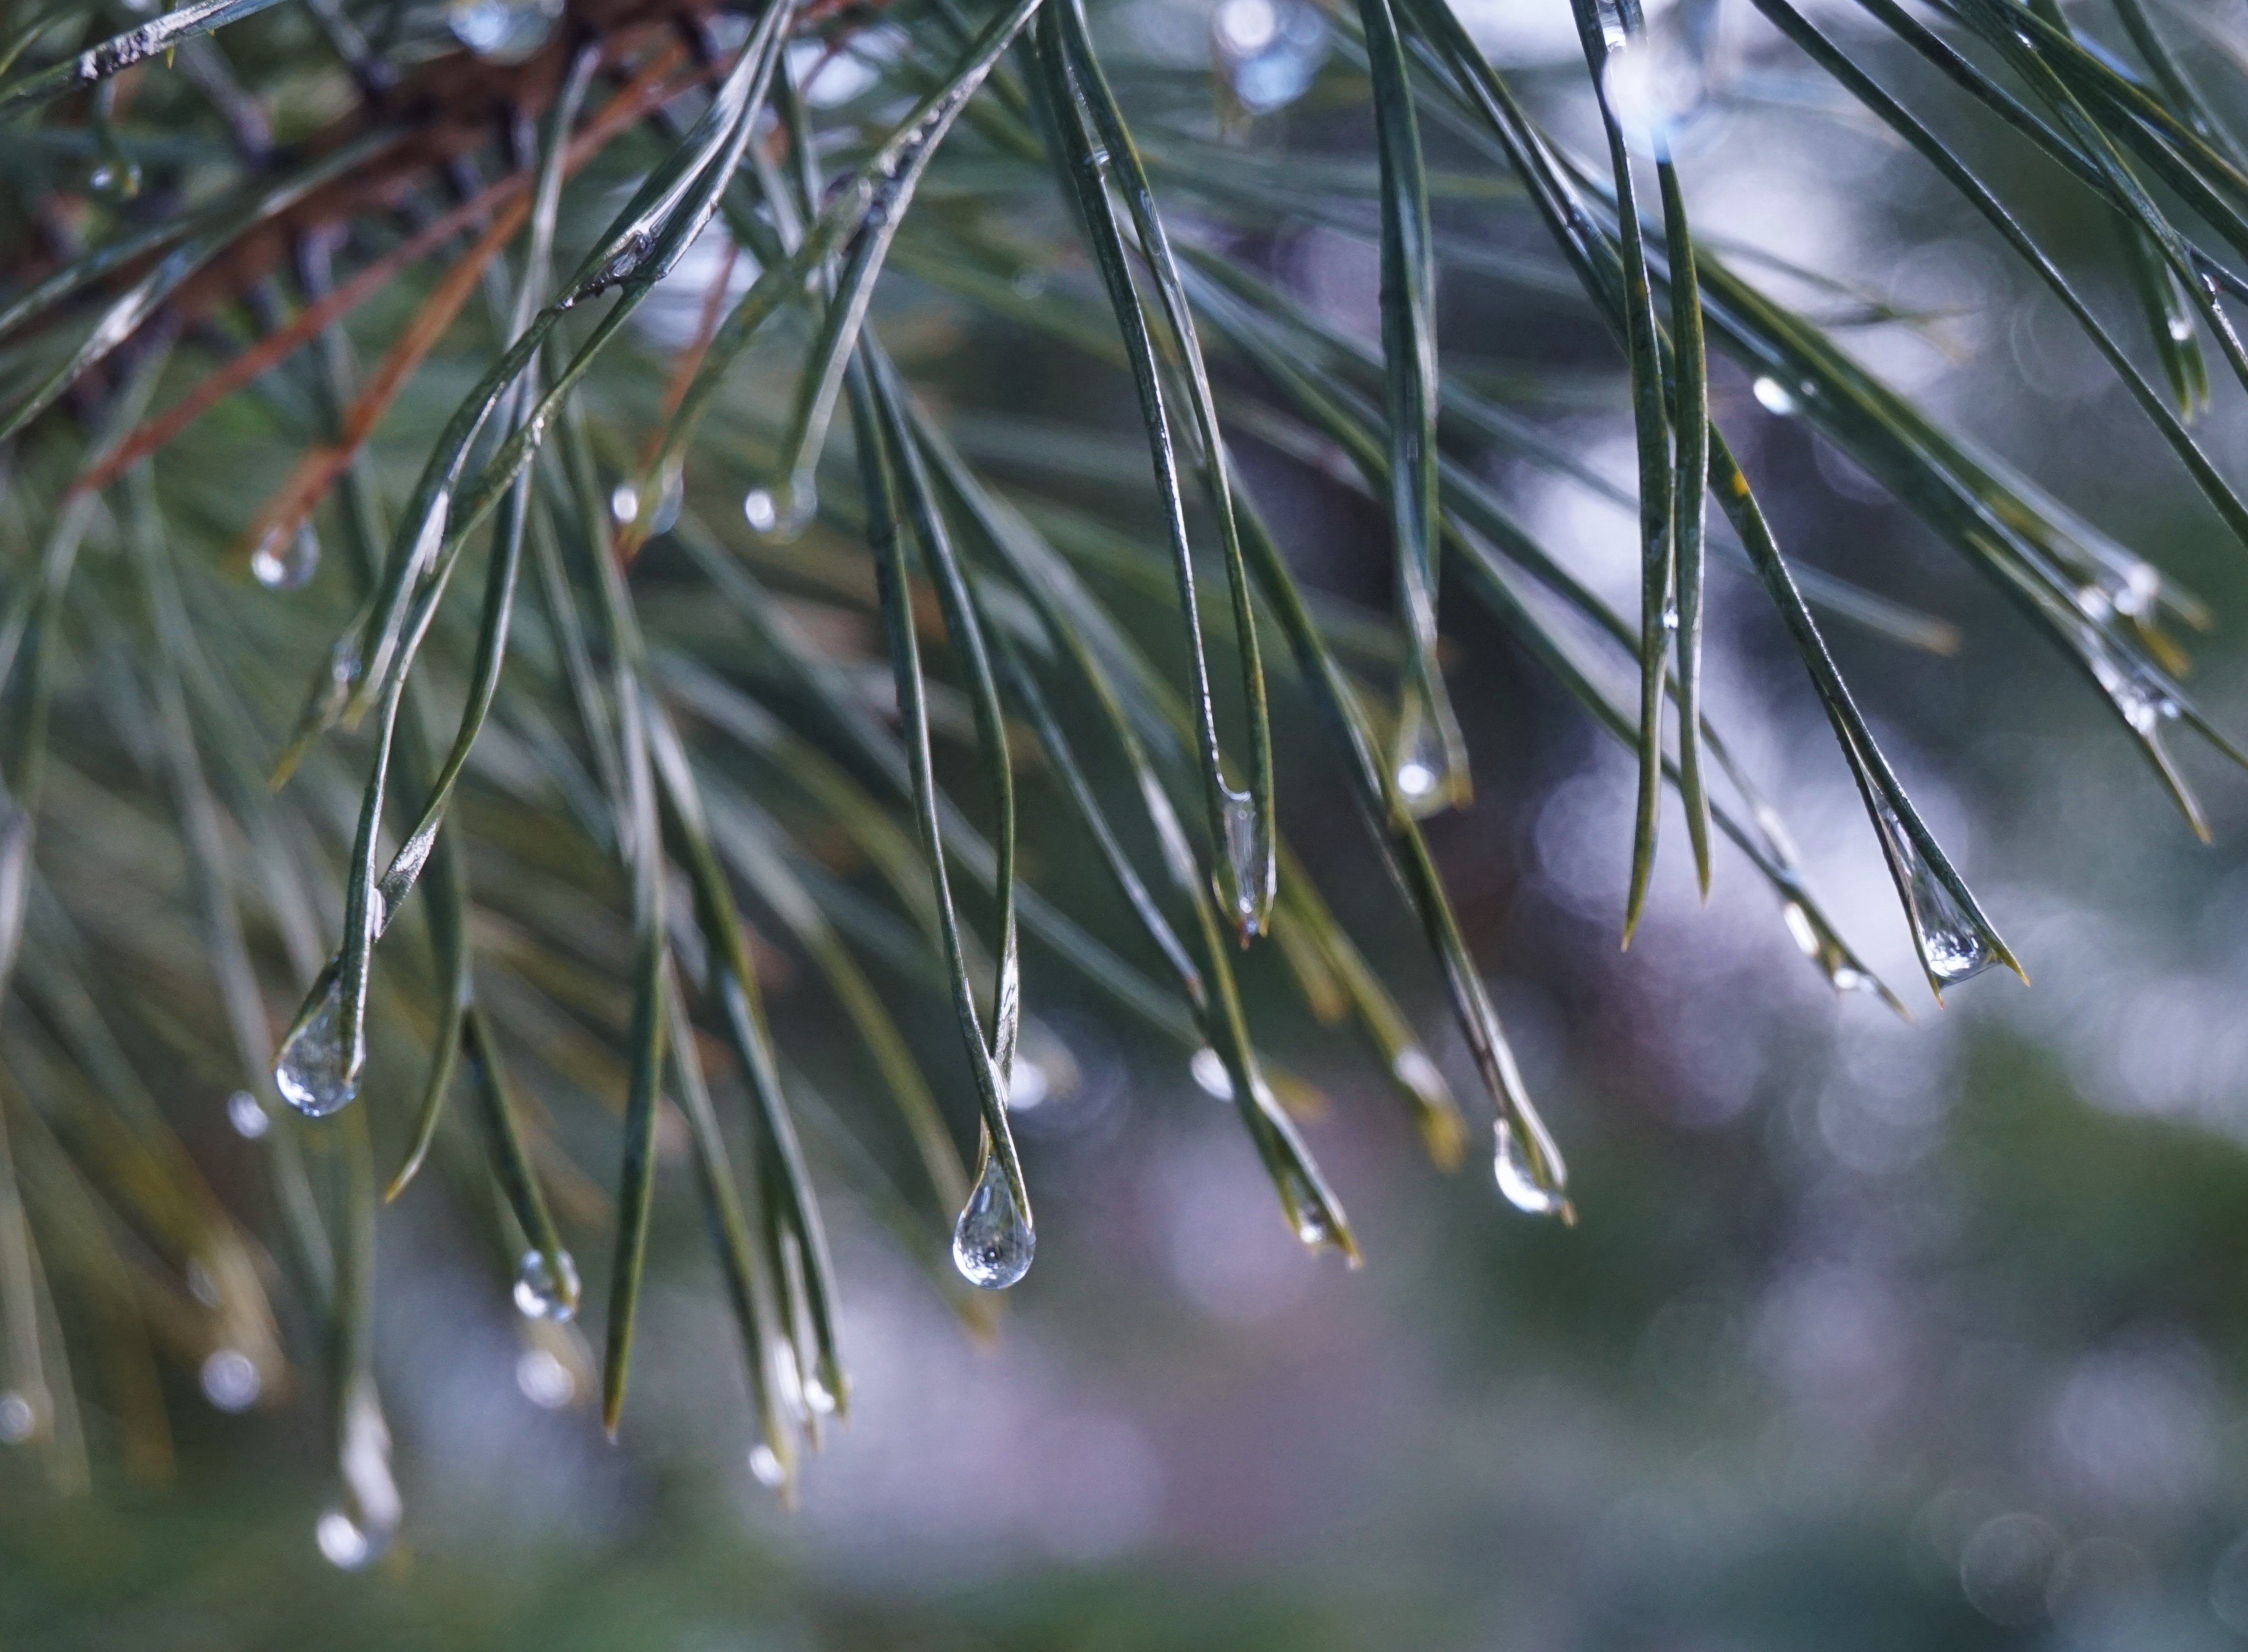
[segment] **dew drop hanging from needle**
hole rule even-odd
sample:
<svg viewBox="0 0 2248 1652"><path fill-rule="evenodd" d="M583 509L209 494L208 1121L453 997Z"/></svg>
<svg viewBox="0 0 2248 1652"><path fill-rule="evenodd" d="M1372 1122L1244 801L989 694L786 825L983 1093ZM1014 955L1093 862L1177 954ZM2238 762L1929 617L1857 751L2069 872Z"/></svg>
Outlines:
<svg viewBox="0 0 2248 1652"><path fill-rule="evenodd" d="M748 1467L752 1476L761 1485L769 1488L778 1488L785 1483L788 1474L785 1463L771 1445L761 1442L751 1448L748 1454Z"/></svg>
<svg viewBox="0 0 2248 1652"><path fill-rule="evenodd" d="M353 1100L358 1088L339 981L332 979L317 1007L291 1031L281 1048L273 1073L276 1085L284 1100L307 1116L317 1117L331 1115Z"/></svg>
<svg viewBox="0 0 2248 1652"><path fill-rule="evenodd" d="M1254 935L1265 865L1258 813L1251 795L1225 790L1223 806L1224 844L1234 892L1231 902L1236 920L1246 934Z"/></svg>
<svg viewBox="0 0 2248 1652"><path fill-rule="evenodd" d="M760 537L773 543L789 543L800 536L818 513L817 485L809 473L799 473L785 481L754 487L744 495L743 515L750 530Z"/></svg>
<svg viewBox="0 0 2248 1652"><path fill-rule="evenodd" d="M956 1222L952 1250L956 1268L970 1283L986 1290L1005 1289L1018 1283L1030 1270L1035 1249L1035 1233L1018 1203L997 1153L986 1146L980 1179Z"/></svg>
<svg viewBox="0 0 2248 1652"><path fill-rule="evenodd" d="M1886 845L1902 864L1916 945L1932 984L1936 989L1964 981L2005 960L1989 932L1964 907L1924 857L1895 811L1884 802L1879 805L1879 823Z"/></svg>
<svg viewBox="0 0 2248 1652"><path fill-rule="evenodd" d="M1453 791L1452 759L1447 749L1442 727L1417 693L1412 696L1404 713L1411 720L1402 740L1394 776L1396 791L1407 814L1416 820L1441 814L1451 805Z"/></svg>
<svg viewBox="0 0 2248 1652"><path fill-rule="evenodd" d="M1495 1125L1494 1171L1496 1181L1504 1197L1517 1209L1532 1215L1565 1215L1569 1208L1566 1196L1558 1190L1546 1185L1539 1179L1519 1131L1511 1120L1502 1116Z"/></svg>
<svg viewBox="0 0 2248 1652"><path fill-rule="evenodd" d="M253 577L267 590L292 590L307 584L317 570L321 554L319 541L309 522L299 523L292 531L280 525L269 529L252 552L250 565Z"/></svg>
<svg viewBox="0 0 2248 1652"><path fill-rule="evenodd" d="M570 1252L558 1249L552 1266L545 1254L534 1248L524 1253L512 1293L518 1311L526 1318L566 1322L574 1317L580 1293L579 1274Z"/></svg>

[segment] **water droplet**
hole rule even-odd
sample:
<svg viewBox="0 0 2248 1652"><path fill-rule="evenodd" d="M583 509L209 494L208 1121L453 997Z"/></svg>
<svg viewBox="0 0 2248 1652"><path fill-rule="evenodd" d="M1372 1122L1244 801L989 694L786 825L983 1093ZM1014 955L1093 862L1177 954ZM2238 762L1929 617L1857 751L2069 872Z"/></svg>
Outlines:
<svg viewBox="0 0 2248 1652"><path fill-rule="evenodd" d="M1752 382L1752 393L1758 403L1768 412L1777 416L1785 417L1792 416L1799 411L1799 404L1794 393L1775 379L1766 376L1760 376Z"/></svg>
<svg viewBox="0 0 2248 1652"><path fill-rule="evenodd" d="M323 1553L339 1568L355 1569L383 1553L402 1518L402 1505L390 1466L390 1436L373 1382L360 1375L349 1380L345 1395L339 1464L342 1485L339 1504L321 1517L315 1532Z"/></svg>
<svg viewBox="0 0 2248 1652"><path fill-rule="evenodd" d="M1610 111L1628 140L1657 154L1670 153L1709 126L1719 102L1717 8L1714 4L1683 0L1655 17L1635 38L1623 37L1620 29L1609 32L1609 57L1602 73L1602 85Z"/></svg>
<svg viewBox="0 0 2248 1652"><path fill-rule="evenodd" d="M526 1250L520 1264L513 1294L518 1310L527 1318L566 1322L575 1315L579 1297L579 1280L572 1256L565 1249L555 1253L559 1275L538 1249Z"/></svg>
<svg viewBox="0 0 2248 1652"><path fill-rule="evenodd" d="M1223 808L1226 856L1236 891L1234 903L1237 919L1246 933L1254 934L1258 928L1257 916L1266 885L1267 866L1257 811L1252 796L1227 790Z"/></svg>
<svg viewBox="0 0 2248 1652"><path fill-rule="evenodd" d="M1428 712L1417 691L1408 695L1399 733L1398 757L1394 777L1399 797L1407 813L1418 820L1443 812L1453 801L1452 760L1437 719Z"/></svg>
<svg viewBox="0 0 2248 1652"><path fill-rule="evenodd" d="M511 63L526 59L545 44L563 8L562 0L453 0L447 10L447 21L456 38L471 51L490 61Z"/></svg>
<svg viewBox="0 0 2248 1652"><path fill-rule="evenodd" d="M88 178L89 187L97 193L120 200L129 200L138 195L142 186L143 174L139 163L127 159L105 160L93 168Z"/></svg>
<svg viewBox="0 0 2248 1652"><path fill-rule="evenodd" d="M1567 1199L1559 1188L1546 1186L1538 1178L1522 1137L1512 1121L1503 1116L1496 1123L1494 1166L1497 1184L1510 1204L1524 1212L1537 1215L1559 1215L1567 1210Z"/></svg>
<svg viewBox="0 0 2248 1652"><path fill-rule="evenodd" d="M1789 900L1783 908L1783 919L1802 953L1818 966L1838 992L1879 989L1874 977L1857 968L1836 937L1823 932L1802 903Z"/></svg>
<svg viewBox="0 0 2248 1652"><path fill-rule="evenodd" d="M1392 1070L1396 1080L1420 1096L1450 1101L1449 1088L1433 1061L1419 1047L1407 1047L1397 1053L1392 1062Z"/></svg>
<svg viewBox="0 0 2248 1652"><path fill-rule="evenodd" d="M634 229L603 263L579 280L556 300L559 308L569 309L637 276L654 247L655 242L646 229ZM536 420L522 433L535 440L541 430Z"/></svg>
<svg viewBox="0 0 2248 1652"><path fill-rule="evenodd" d="M1220 1101L1231 1101L1234 1096L1234 1087L1223 1060L1213 1048L1205 1047L1196 1052L1190 1062L1190 1073L1196 1083L1207 1094Z"/></svg>
<svg viewBox="0 0 2248 1652"><path fill-rule="evenodd" d="M778 1488L788 1479L787 1469L779 1454L769 1444L760 1443L751 1448L748 1455L748 1467L753 1477L762 1485L770 1488Z"/></svg>
<svg viewBox="0 0 2248 1652"><path fill-rule="evenodd" d="M987 1150L978 1183L956 1223L952 1253L956 1268L970 1283L984 1289L1004 1289L1018 1282L1031 1267L1035 1247L1035 1233L1018 1205L997 1153Z"/></svg>
<svg viewBox="0 0 2248 1652"><path fill-rule="evenodd" d="M802 472L785 483L753 488L744 495L743 509L744 519L750 529L761 537L781 543L798 538L817 515L817 486L809 472Z"/></svg>
<svg viewBox="0 0 2248 1652"><path fill-rule="evenodd" d="M209 1402L222 1411L236 1414L256 1403L263 1389L262 1378L255 1363L239 1349L223 1348L210 1354L200 1367L200 1383Z"/></svg>
<svg viewBox="0 0 2248 1652"><path fill-rule="evenodd" d="M1977 924L1922 854L1894 810L1883 803L1880 809L1880 823L1892 849L1902 864L1916 943L1928 973L1938 985L1950 985L1978 974L2000 960L1987 932Z"/></svg>
<svg viewBox="0 0 2248 1652"><path fill-rule="evenodd" d="M1680 627L1681 618L1678 604L1674 601L1666 604L1662 615L1662 623L1665 631L1675 633Z"/></svg>
<svg viewBox="0 0 2248 1652"><path fill-rule="evenodd" d="M257 1098L247 1090L237 1090L230 1097L227 1106L229 1122L238 1136L246 1140L256 1140L266 1136L271 1126L271 1120Z"/></svg>
<svg viewBox="0 0 2248 1652"><path fill-rule="evenodd" d="M1250 115L1262 114L1287 106L1307 92L1329 51L1326 24L1316 8L1302 0L1223 0L1211 17L1211 46L1215 69L1234 100Z"/></svg>
<svg viewBox="0 0 2248 1652"><path fill-rule="evenodd" d="M668 532L675 525L683 505L683 465L675 459L667 462L661 473L656 501L646 532L650 537Z"/></svg>
<svg viewBox="0 0 2248 1652"><path fill-rule="evenodd" d="M618 525L628 525L637 517L639 510L639 499L637 491L630 481L619 481L613 488L610 499L610 509L613 519Z"/></svg>
<svg viewBox="0 0 2248 1652"><path fill-rule="evenodd" d="M365 1566L374 1557L374 1546L366 1531L342 1508L332 1508L322 1513L316 1523L315 1536L319 1552L331 1564L342 1570L355 1571Z"/></svg>
<svg viewBox="0 0 2248 1652"><path fill-rule="evenodd" d="M2168 318L2167 330L2172 340L2181 344L2191 341L2195 336L2195 328L2191 317L2181 311L2173 312Z"/></svg>
<svg viewBox="0 0 2248 1652"><path fill-rule="evenodd" d="M1044 271L1032 267L1025 267L1018 270L1011 282L1011 290L1018 297L1025 301L1033 300L1043 295L1047 284L1047 276Z"/></svg>
<svg viewBox="0 0 2248 1652"><path fill-rule="evenodd" d="M807 1373L802 1379L801 1389L805 1408L813 1415L824 1416L834 1414L838 1407L834 1395L819 1375Z"/></svg>
<svg viewBox="0 0 2248 1652"><path fill-rule="evenodd" d="M39 1412L30 1399L20 1392L11 1390L0 1394L0 1444L18 1444L31 1439L38 1426Z"/></svg>
<svg viewBox="0 0 2248 1652"><path fill-rule="evenodd" d="M330 1115L353 1101L358 1089L359 1074L344 1012L339 982L332 979L313 1014L302 1019L284 1041L273 1075L281 1096L302 1113L317 1117Z"/></svg>
<svg viewBox="0 0 2248 1652"><path fill-rule="evenodd" d="M542 1410L555 1410L566 1407L575 1396L577 1382L568 1366L547 1348L532 1347L521 1353L514 1369L517 1388L526 1399Z"/></svg>
<svg viewBox="0 0 2248 1652"><path fill-rule="evenodd" d="M2162 724L2180 715L2179 704L2168 686L2140 662L2121 656L2106 638L2089 627L2084 627L2079 639L2093 676L2128 726L2143 739L2155 740Z"/></svg>
<svg viewBox="0 0 2248 1652"><path fill-rule="evenodd" d="M220 1294L216 1283L209 1268L200 1259L189 1261L185 1271L187 1286L191 1295L206 1307L216 1309L221 1306Z"/></svg>
<svg viewBox="0 0 2248 1652"><path fill-rule="evenodd" d="M316 571L320 554L319 543L310 522L298 523L293 531L279 525L269 530L252 552L250 566L254 578L268 590L291 590L307 584Z"/></svg>

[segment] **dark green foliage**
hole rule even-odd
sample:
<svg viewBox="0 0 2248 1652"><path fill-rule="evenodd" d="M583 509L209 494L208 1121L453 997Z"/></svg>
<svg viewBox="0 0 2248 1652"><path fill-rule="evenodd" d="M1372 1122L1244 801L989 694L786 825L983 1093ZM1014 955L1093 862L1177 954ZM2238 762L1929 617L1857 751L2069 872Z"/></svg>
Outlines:
<svg viewBox="0 0 2248 1652"><path fill-rule="evenodd" d="M1635 0L1573 0L1605 155L1587 165L1484 55L1444 0L1370 0L1329 14L1335 103L1362 108L1374 177L1306 162L1317 213L1370 209L1381 256L1380 352L1298 310L1252 255L1285 209L1155 74L1113 81L1078 0L454 9L483 59L391 0L272 13L247 0L183 8L105 45L81 10L11 13L0 114L37 163L0 192L15 250L0 337L11 556L0 629L0 1143L52 1137L44 1180L0 1150L0 1382L57 1471L78 1477L81 1448L57 1296L154 1303L166 1350L236 1356L277 1389L291 1360L332 1371L340 1502L331 1558L355 1563L400 1516L369 1359L374 1191L439 1168L531 1314L565 1321L579 1305L567 1242L607 1252L604 1420L624 1398L669 1127L682 1123L748 1367L770 1479L849 1401L816 1166L925 1255L1006 1285L1026 1266L1032 1198L1009 1123L1054 965L1185 1054L1206 1053L1292 1230L1358 1257L1289 1102L1306 1092L1258 1047L1244 1008L1242 948L1279 953L1313 1014L1351 1019L1377 1054L1434 1156L1450 1164L1478 1114L1491 1127L1497 1179L1521 1209L1570 1218L1562 1157L1516 1067L1420 823L1469 800L1437 593L1444 570L1640 769L1627 939L1648 891L1667 782L1703 889L1711 825L1744 852L1835 986L1873 978L1802 881L1784 832L1706 717L1699 689L1707 546L1746 560L1782 621L1858 786L1933 988L2015 961L1877 746L1813 605L1925 638L1932 627L1831 577L1799 577L1711 416L1710 347L1773 388L1993 583L2104 695L2198 826L2163 738L2174 721L2224 744L2183 693L2165 620L2199 617L2145 562L2080 522L1862 367L1688 227L1691 167L1617 91L1653 47ZM2138 0L2116 0L2143 74L2087 47L2057 6L1961 0L1940 37L1885 0L1847 35L1752 3L1843 93L1931 165L2067 308L2192 479L2247 545L2248 513L2187 422L2210 397L2205 345L2248 385L2227 306L2248 290L2248 177L2218 116ZM1638 465L1641 607L1613 612L1466 457L1483 443L1548 466L1573 462L1436 349L1454 206L1543 228L1628 378ZM1097 436L1101 461L1149 485L1160 532L1145 541L1079 522L1021 474L1086 448L980 467L949 379L1008 370L932 358L931 315L955 315L1129 386L1145 454ZM1484 1096L1465 1108L1281 835L1274 705L1301 702L1329 734L1375 863L1389 873L1426 940ZM1992 182L1883 85L1916 53L2077 180L2077 210L2112 225L2151 336L2103 324ZM1380 502L1397 593L1394 629L1308 591L1228 444L1333 462ZM810 965L840 1007L886 1108L827 1110L768 1017L750 925ZM263 1139L287 1284L279 1310L236 1217L204 1186L158 1077ZM1016 814L1059 800L1128 921L1088 925L1067 868L1029 876ZM398 219L473 204L428 290ZM856 54L869 84L814 111L798 48ZM261 97L343 106L264 144ZM216 372L217 397L183 432L143 422ZM327 448L257 513L275 449ZM1177 624L1144 637L1119 590L1155 590ZM27 141L79 131L93 175ZM846 624L808 638L791 617L806 598ZM895 726L857 667L886 657ZM476 30L539 26L526 51Z"/></svg>

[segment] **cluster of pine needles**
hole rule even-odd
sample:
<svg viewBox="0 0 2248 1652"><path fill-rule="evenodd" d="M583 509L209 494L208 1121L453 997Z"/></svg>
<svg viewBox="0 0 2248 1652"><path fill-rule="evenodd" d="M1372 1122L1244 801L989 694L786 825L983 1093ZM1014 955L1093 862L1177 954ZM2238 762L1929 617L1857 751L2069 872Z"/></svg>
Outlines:
<svg viewBox="0 0 2248 1652"><path fill-rule="evenodd" d="M2248 154L2224 118L2238 78L2196 9L2008 0L1839 5L1569 0L1587 72L1568 94L1499 72L1445 0L1227 0L1215 74L1101 49L1082 0L193 0L166 13L37 0L9 8L0 44L0 448L7 542L0 653L0 1436L77 1484L98 1453L161 1475L170 1452L159 1356L180 1356L223 1409L281 1401L298 1366L326 1373L337 1492L319 1541L339 1565L371 1559L402 1520L370 1339L377 1207L436 1164L565 1396L581 1382L618 1427L665 1157L688 1159L742 1341L762 1479L782 1489L850 1396L817 1181L891 1226L971 1321L1031 1266L1036 1230L1010 1099L1066 1079L1067 1049L1026 1006L1023 950L1195 1068L1237 1109L1294 1233L1355 1260L1354 1233L1246 1021L1240 975L1266 949L1318 1016L1357 1026L1435 1160L1455 1164L1483 1116L1500 1191L1523 1212L1572 1219L1562 1157L1525 1088L1420 825L1470 801L1469 760L1444 679L1439 590L1478 606L1638 763L1625 938L1644 904L1668 789L1703 890L1721 835L1831 982L1894 998L1830 922L1701 700L1706 557L1737 559L1777 610L1861 795L1932 988L2014 959L1897 780L1826 647L1822 619L1912 633L1919 617L1789 561L1710 406L1712 345L1879 481L2073 661L2201 827L2163 741L2182 723L2232 752L2186 695L2166 623L2203 617L2153 569L1860 366L1826 322L1760 288L1751 256L1695 240L1684 128L1727 90L1713 38L1751 25L1914 153L2076 321L2229 530L2248 544L2248 510L2190 432L2218 359L2248 386L2231 309L2248 290ZM1269 693L1319 720L1376 857L1425 939L1481 1096L1466 1107L1279 832ZM1437 331L1439 270L1570 290L1614 335L1636 435L1636 490L1591 472ZM1026 445L940 386L963 326L1129 387L1147 440L1126 453L1155 528L1127 534L1072 500L1121 450L1093 426ZM1386 624L1299 583L1228 440L1339 477L1386 515L1395 610ZM1618 495L1638 513L1641 611L1618 613L1521 522L1479 458L1491 453ZM2105 321L1971 158L2026 149L2066 174L2074 211L2103 226L2142 315ZM1299 305L1252 254L1285 222L1379 242L1379 350ZM1018 877L1018 794L1045 796L1131 922L1121 945L1072 915L1080 891ZM832 1106L764 1004L779 975L809 976L853 1046ZM607 1246L600 1358L578 1339L574 1232ZM1372 166L1273 135L1312 117L1363 133ZM1591 109L1600 141L1580 154L1547 122ZM1542 234L1551 258L1526 274L1498 229ZM938 1097L973 1100L972 1160ZM1974 147L1936 133L1975 109Z"/></svg>

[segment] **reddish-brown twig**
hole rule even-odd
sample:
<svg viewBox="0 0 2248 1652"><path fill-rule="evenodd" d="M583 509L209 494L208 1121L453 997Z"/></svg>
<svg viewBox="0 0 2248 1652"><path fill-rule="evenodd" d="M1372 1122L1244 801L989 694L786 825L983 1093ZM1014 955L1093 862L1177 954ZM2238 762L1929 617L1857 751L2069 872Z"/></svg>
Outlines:
<svg viewBox="0 0 2248 1652"><path fill-rule="evenodd" d="M490 263L514 236L529 214L529 198L520 193L497 214L479 240L454 264L398 339L343 418L339 441L310 448L253 522L233 561L249 560L258 546L286 544L347 466L419 365L449 327Z"/></svg>
<svg viewBox="0 0 2248 1652"><path fill-rule="evenodd" d="M425 257L466 227L497 211L513 218L509 235L522 221L531 178L527 169L504 177L441 216L303 311L291 322L216 369L171 407L138 427L107 461L89 470L73 484L73 493L106 487L134 464L168 443L209 408L277 365L318 332L364 302L404 269ZM608 141L648 112L716 73L718 65L706 65L671 81L663 79L684 54L675 46L661 53L594 115L568 148L565 170L575 173Z"/></svg>

